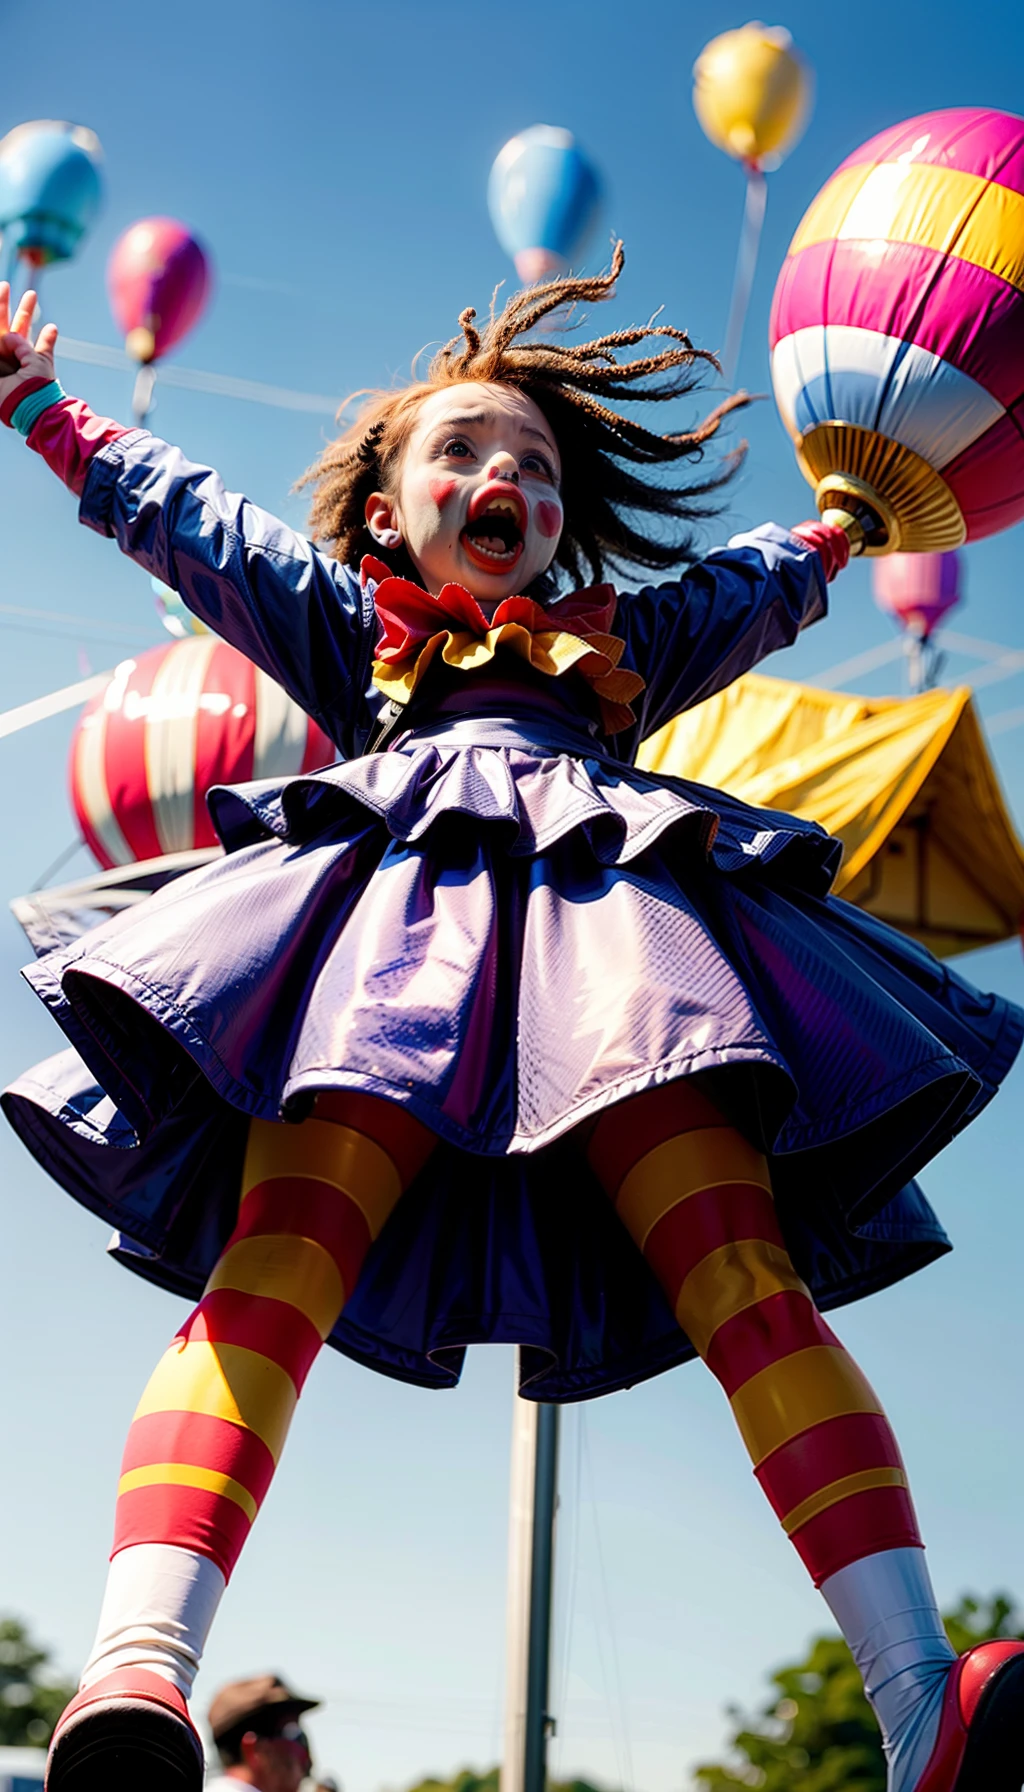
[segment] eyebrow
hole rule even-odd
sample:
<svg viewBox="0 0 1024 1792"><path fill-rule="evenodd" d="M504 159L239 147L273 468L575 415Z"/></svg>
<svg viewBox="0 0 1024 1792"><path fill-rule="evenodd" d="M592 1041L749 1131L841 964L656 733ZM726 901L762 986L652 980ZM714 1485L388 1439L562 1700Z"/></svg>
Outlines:
<svg viewBox="0 0 1024 1792"><path fill-rule="evenodd" d="M437 428L455 427L480 424L486 421L486 414L479 411L475 413L467 413L439 420ZM520 425L521 433L531 436L543 442L557 458L557 449L546 433L530 426Z"/></svg>

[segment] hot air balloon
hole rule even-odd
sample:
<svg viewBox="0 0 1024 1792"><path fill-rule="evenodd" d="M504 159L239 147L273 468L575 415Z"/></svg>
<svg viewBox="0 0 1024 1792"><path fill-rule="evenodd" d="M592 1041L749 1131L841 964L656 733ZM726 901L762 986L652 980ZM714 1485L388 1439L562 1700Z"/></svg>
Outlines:
<svg viewBox="0 0 1024 1792"><path fill-rule="evenodd" d="M725 379L730 385L735 373L753 281L767 200L766 172L776 167L803 132L813 99L813 77L808 65L795 49L788 31L754 22L722 34L706 45L694 67L693 103L699 122L711 142L743 165L747 179L745 210L722 360Z"/></svg>
<svg viewBox="0 0 1024 1792"><path fill-rule="evenodd" d="M122 662L106 689L85 708L73 736L69 766L72 803L84 838L101 865L109 868L217 845L206 807L205 794L212 784L297 773L332 763L336 756L333 744L273 680L232 647L208 634L172 642Z"/></svg>
<svg viewBox="0 0 1024 1792"><path fill-rule="evenodd" d="M568 130L537 124L511 138L497 156L490 174L488 198L491 219L501 247L513 258L519 277L528 284L564 273L579 255L595 222L601 195L601 179Z"/></svg>
<svg viewBox="0 0 1024 1792"><path fill-rule="evenodd" d="M212 280L209 258L197 238L181 223L165 217L150 217L132 224L115 243L107 268L108 293L114 318L125 337L126 352L141 365L132 406L138 422L144 421L150 405L155 377L152 365L183 339L198 321L208 301Z"/></svg>
<svg viewBox="0 0 1024 1792"><path fill-rule="evenodd" d="M777 284L771 321L772 377L779 408L821 512L848 527L855 550L938 552L1008 527L1024 512L1024 119L986 109L963 108L926 114L882 132L848 157L818 195L797 230Z"/></svg>
<svg viewBox="0 0 1024 1792"><path fill-rule="evenodd" d="M930 689L937 681L943 657L936 649L933 638L940 623L962 600L962 557L955 549L942 553L895 553L873 561L872 584L875 603L904 630L911 691Z"/></svg>
<svg viewBox="0 0 1024 1792"><path fill-rule="evenodd" d="M3 276L14 285L19 261L34 270L73 257L99 210L103 193L100 169L101 150L98 138L86 127L62 121L41 120L18 125L0 141L0 232L3 238Z"/></svg>
<svg viewBox="0 0 1024 1792"><path fill-rule="evenodd" d="M930 637L946 615L962 601L962 556L954 550L942 553L893 554L877 561L872 570L873 595L878 606L902 625L913 629L924 638Z"/></svg>

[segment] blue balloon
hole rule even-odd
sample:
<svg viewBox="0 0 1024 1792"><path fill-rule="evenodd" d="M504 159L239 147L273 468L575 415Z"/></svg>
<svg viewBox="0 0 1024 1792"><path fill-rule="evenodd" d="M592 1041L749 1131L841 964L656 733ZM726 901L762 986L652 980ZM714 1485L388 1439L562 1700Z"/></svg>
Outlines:
<svg viewBox="0 0 1024 1792"><path fill-rule="evenodd" d="M564 270L579 253L595 221L601 197L601 182L596 170L566 129L538 124L513 137L500 152L493 165L489 181L488 202L493 225L501 246L512 256L522 278L533 280Z"/></svg>
<svg viewBox="0 0 1024 1792"><path fill-rule="evenodd" d="M17 254L38 266L72 257L98 212L102 196L99 141L87 128L57 121L38 121L15 127L0 143L0 230L4 237L5 260Z"/></svg>

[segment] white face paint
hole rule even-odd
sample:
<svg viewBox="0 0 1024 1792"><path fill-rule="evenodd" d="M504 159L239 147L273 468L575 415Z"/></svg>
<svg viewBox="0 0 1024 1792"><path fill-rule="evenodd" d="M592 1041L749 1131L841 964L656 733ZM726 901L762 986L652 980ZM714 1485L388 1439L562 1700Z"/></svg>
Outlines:
<svg viewBox="0 0 1024 1792"><path fill-rule="evenodd" d="M553 433L535 402L514 388L498 384L468 382L439 389L422 402L402 458L397 495L374 494L367 503L366 518L371 532L384 548L404 544L426 588L435 594L449 581L467 586L488 614L503 598L519 593L550 566L563 528L563 511L559 493L561 464Z"/></svg>

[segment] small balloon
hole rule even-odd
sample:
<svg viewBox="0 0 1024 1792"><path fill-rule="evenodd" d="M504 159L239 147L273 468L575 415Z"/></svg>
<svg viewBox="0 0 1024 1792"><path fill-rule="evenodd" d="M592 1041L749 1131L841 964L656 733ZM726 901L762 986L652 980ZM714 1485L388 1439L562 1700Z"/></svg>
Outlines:
<svg viewBox="0 0 1024 1792"><path fill-rule="evenodd" d="M813 94L813 76L807 63L794 49L789 31L755 22L720 35L706 45L694 67L693 103L699 122L712 143L749 167L774 167L799 139L809 116Z"/></svg>
<svg viewBox="0 0 1024 1792"><path fill-rule="evenodd" d="M929 638L946 615L963 600L963 558L955 549L945 552L895 553L874 560L872 564L873 595L878 606L903 628L925 640Z"/></svg>
<svg viewBox="0 0 1024 1792"><path fill-rule="evenodd" d="M187 608L179 594L156 577L152 577L150 583L155 596L157 611L166 630L174 638L181 639L191 635L200 635L212 633L205 624Z"/></svg>
<svg viewBox="0 0 1024 1792"><path fill-rule="evenodd" d="M205 310L212 284L211 268L205 249L183 224L169 218L153 217L137 221L122 234L112 250L107 271L108 290L112 312L125 338L126 349L133 359L146 366L162 357L188 334Z"/></svg>
<svg viewBox="0 0 1024 1792"><path fill-rule="evenodd" d="M4 238L4 260L12 266L18 257L36 269L73 257L99 211L102 198L101 149L97 136L86 127L62 121L40 120L14 127L0 142L0 230Z"/></svg>
<svg viewBox="0 0 1024 1792"><path fill-rule="evenodd" d="M500 245L512 258L522 280L531 283L563 274L582 250L595 222L601 198L600 176L568 130L537 124L511 138L498 154L489 176L488 201L491 218Z"/></svg>

